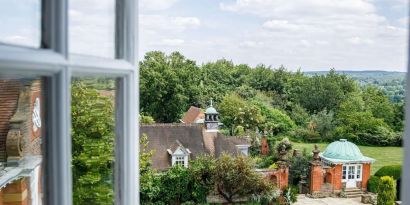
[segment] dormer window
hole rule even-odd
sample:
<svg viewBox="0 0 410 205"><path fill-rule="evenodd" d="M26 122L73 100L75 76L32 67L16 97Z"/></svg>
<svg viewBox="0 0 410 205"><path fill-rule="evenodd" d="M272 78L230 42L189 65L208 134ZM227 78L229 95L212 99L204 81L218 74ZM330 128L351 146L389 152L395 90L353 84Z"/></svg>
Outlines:
<svg viewBox="0 0 410 205"><path fill-rule="evenodd" d="M174 166L179 165L183 166L187 168L188 166L189 155L191 154L191 151L183 146L177 139L176 142L170 149L167 149L168 152L171 156L171 165Z"/></svg>
<svg viewBox="0 0 410 205"><path fill-rule="evenodd" d="M184 156L180 156L176 155L178 156L172 156L172 166L180 165L186 167L188 167L188 155Z"/></svg>

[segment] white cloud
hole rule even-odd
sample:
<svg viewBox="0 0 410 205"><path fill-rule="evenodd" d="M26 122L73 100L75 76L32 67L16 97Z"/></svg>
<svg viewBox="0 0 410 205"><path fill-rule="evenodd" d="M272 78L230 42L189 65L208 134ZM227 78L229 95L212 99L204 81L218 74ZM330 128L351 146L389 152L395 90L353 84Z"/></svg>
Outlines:
<svg viewBox="0 0 410 205"><path fill-rule="evenodd" d="M180 0L141 0L140 3L140 7L142 11L151 10L155 11L166 10L170 8Z"/></svg>
<svg viewBox="0 0 410 205"><path fill-rule="evenodd" d="M158 42L154 42L150 44L152 45L159 46L165 46L169 47L168 46L172 47L181 46L185 41L181 39L162 39Z"/></svg>
<svg viewBox="0 0 410 205"><path fill-rule="evenodd" d="M266 21L263 25L263 27L268 29L275 30L294 30L292 31L298 30L299 26L295 25L296 24L291 24L286 20L269 20L271 21Z"/></svg>
<svg viewBox="0 0 410 205"><path fill-rule="evenodd" d="M140 15L140 25L141 29L153 30L157 31L161 30L178 31L183 31L187 29L191 29L199 27L201 25L201 21L198 18L194 17L174 17L159 15Z"/></svg>
<svg viewBox="0 0 410 205"><path fill-rule="evenodd" d="M264 45L263 42L253 41L242 41L244 42L240 42L239 45L240 47L249 48L259 48L263 46Z"/></svg>

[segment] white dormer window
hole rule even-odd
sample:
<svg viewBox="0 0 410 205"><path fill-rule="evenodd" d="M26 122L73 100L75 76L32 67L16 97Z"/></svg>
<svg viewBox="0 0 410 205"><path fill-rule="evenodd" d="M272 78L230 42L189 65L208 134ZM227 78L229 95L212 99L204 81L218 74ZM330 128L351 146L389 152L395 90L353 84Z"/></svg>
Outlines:
<svg viewBox="0 0 410 205"><path fill-rule="evenodd" d="M172 158L173 163L172 164L173 166L178 165L185 166L183 167L188 167L188 156L172 156L173 160Z"/></svg>
<svg viewBox="0 0 410 205"><path fill-rule="evenodd" d="M188 166L189 156L191 153L192 152L188 149L183 147L184 146L179 146L173 153L171 149L169 149L167 150L169 154L170 154L172 158L171 157L171 162L172 166L180 165L185 167L187 168Z"/></svg>
<svg viewBox="0 0 410 205"><path fill-rule="evenodd" d="M249 156L249 149L250 145L236 145L237 149L238 149L238 153L243 155L245 156Z"/></svg>

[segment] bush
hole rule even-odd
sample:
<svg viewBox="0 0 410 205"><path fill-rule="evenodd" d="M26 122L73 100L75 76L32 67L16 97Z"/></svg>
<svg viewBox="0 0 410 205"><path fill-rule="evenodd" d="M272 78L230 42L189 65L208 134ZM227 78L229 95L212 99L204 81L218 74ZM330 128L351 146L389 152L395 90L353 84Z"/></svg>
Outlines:
<svg viewBox="0 0 410 205"><path fill-rule="evenodd" d="M400 165L391 165L389 166L385 166L379 169L375 174L375 176L381 177L384 176L389 176L393 177L394 180L401 178L402 168L402 166Z"/></svg>
<svg viewBox="0 0 410 205"><path fill-rule="evenodd" d="M380 205L394 205L395 202L396 192L394 181L392 177L388 176L384 176L380 178L381 182L379 188L377 199L377 204Z"/></svg>
<svg viewBox="0 0 410 205"><path fill-rule="evenodd" d="M292 204L296 202L297 202L297 198L298 190L296 187L290 186L288 187L287 187L283 190L282 195L283 196L285 200L285 204L288 205Z"/></svg>
<svg viewBox="0 0 410 205"><path fill-rule="evenodd" d="M371 176L368 181L367 187L367 191L374 193L378 193L379 186L381 182L380 183L380 178L376 176Z"/></svg>

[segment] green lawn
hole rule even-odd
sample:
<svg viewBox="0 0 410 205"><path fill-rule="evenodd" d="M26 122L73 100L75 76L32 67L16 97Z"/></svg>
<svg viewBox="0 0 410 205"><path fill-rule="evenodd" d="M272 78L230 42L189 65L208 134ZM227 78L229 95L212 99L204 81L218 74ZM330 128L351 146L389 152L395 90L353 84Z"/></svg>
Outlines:
<svg viewBox="0 0 410 205"><path fill-rule="evenodd" d="M380 168L387 165L400 165L402 164L403 156L403 149L400 147L384 147L364 146L359 146L360 149L362 153L366 156L376 159L376 161L372 166L372 167L371 173L373 174ZM293 147L294 149L298 149L302 152L305 147L310 154L313 149L314 149L314 143L299 143L293 142ZM317 143L321 151L324 151L327 145L326 143Z"/></svg>

